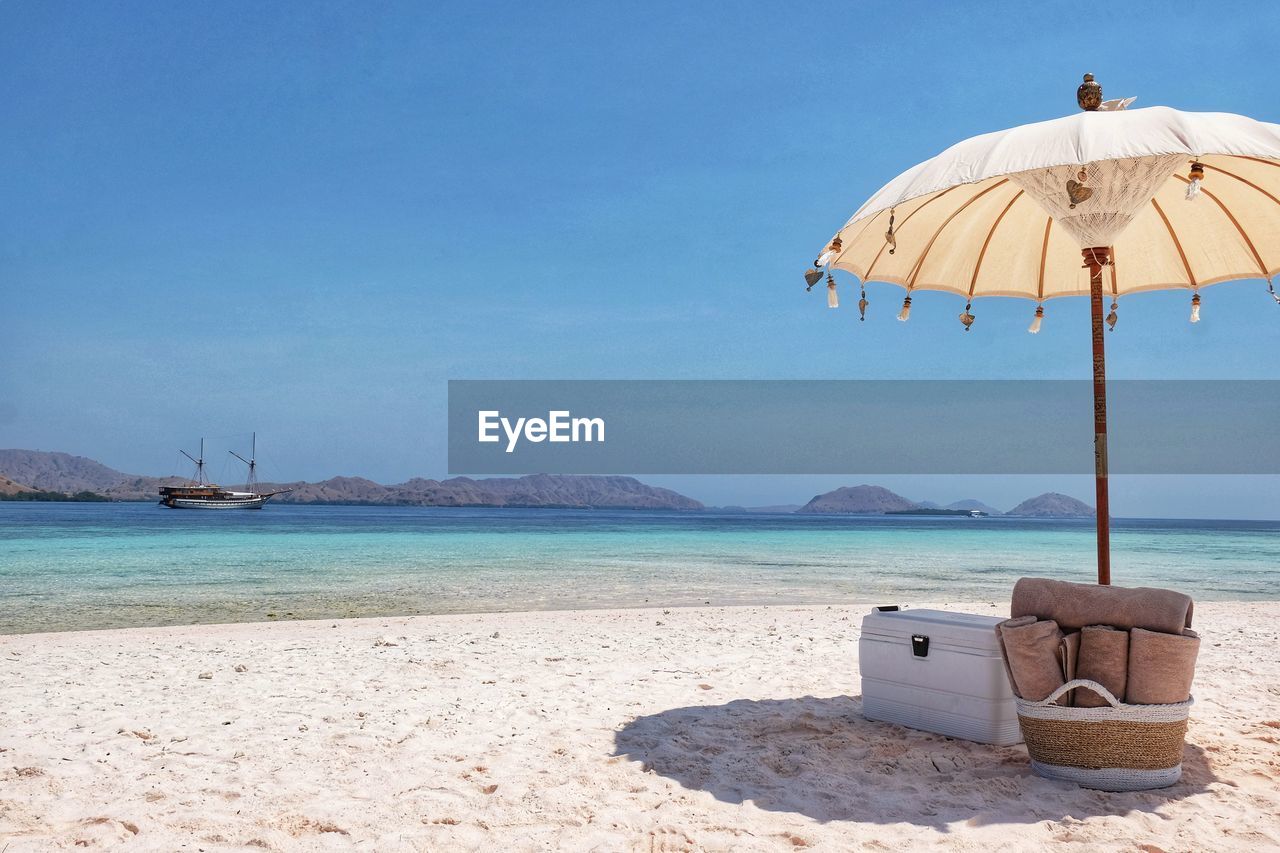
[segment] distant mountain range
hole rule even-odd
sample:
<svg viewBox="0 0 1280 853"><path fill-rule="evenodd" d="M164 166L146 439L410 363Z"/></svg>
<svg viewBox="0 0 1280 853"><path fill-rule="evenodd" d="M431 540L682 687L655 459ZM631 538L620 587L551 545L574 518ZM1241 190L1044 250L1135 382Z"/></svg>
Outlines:
<svg viewBox="0 0 1280 853"><path fill-rule="evenodd" d="M1013 517L1058 518L1082 518L1096 516L1094 508L1076 499L1057 493L1047 493L1025 500L1006 514L974 499L968 499L941 506L932 502L914 502L881 486L865 485L844 487L816 496L796 512L803 513L832 514L883 514L925 509L970 510L976 509L991 515L1005 515Z"/></svg>
<svg viewBox="0 0 1280 853"><path fill-rule="evenodd" d="M358 477L337 477L316 483L262 484L262 490L293 489L273 499L282 503L505 507L702 510L704 504L668 489L649 486L631 477L534 475L517 478L473 479L462 477L440 481L418 477L401 484L384 485ZM179 477L156 478L119 472L93 460L64 453L22 450L0 450L0 496L25 490L67 493L90 491L118 501L156 500L160 485L177 485L188 481Z"/></svg>
<svg viewBox="0 0 1280 853"><path fill-rule="evenodd" d="M292 489L274 499L280 503L472 507L514 507L640 509L695 511L707 509L701 502L665 488L650 486L628 476L542 475L513 478L474 479L463 477L441 480L414 478L400 484L384 485L360 477L335 477L319 482L262 484L262 490ZM189 482L182 477L155 477L127 474L87 458L64 453L26 450L0 450L0 499L38 492L74 494L89 492L117 501L156 500L158 487ZM1006 514L972 498L941 506L932 502L915 502L878 485L862 485L840 488L817 496L803 506L787 505L711 508L726 512L877 514L923 509L980 510L989 514L1039 518L1095 516L1095 510L1083 502L1059 493L1047 493L1024 501Z"/></svg>
<svg viewBox="0 0 1280 853"><path fill-rule="evenodd" d="M740 513L747 514L754 513L777 514L785 514L794 513L801 509L801 504L779 504L778 505L748 506L732 505L707 507L707 509L718 512L731 514Z"/></svg>
<svg viewBox="0 0 1280 853"><path fill-rule="evenodd" d="M1002 515L1001 511L976 499L965 499L941 506L931 501L923 501L919 503L920 508L968 511L977 510L990 515Z"/></svg>
<svg viewBox="0 0 1280 853"><path fill-rule="evenodd" d="M632 477L560 475L539 474L515 478L490 478L479 480L463 477L442 480L415 478L400 484L384 486L362 478L339 477L316 483L263 484L264 491L286 488L294 490L275 499L287 503L324 503L466 507L515 507L694 510L705 509L702 503L668 489L646 485Z"/></svg>

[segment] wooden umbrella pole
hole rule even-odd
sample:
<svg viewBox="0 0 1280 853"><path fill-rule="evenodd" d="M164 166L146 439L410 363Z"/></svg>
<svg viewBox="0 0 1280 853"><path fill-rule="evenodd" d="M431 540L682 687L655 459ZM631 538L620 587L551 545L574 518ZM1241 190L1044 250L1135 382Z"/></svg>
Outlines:
<svg viewBox="0 0 1280 853"><path fill-rule="evenodd" d="M1103 334L1103 269L1110 261L1110 248L1085 248L1083 252L1085 266L1090 270L1090 289L1092 324L1094 406L1095 410L1095 456L1098 584L1110 585L1108 463L1104 339Z"/></svg>

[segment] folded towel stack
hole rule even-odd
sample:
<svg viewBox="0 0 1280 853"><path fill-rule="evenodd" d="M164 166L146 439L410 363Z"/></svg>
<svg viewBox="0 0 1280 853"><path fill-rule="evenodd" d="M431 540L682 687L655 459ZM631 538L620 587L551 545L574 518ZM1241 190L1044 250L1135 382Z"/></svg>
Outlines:
<svg viewBox="0 0 1280 853"><path fill-rule="evenodd" d="M1188 700L1200 641L1191 629L1192 599L1175 591L1155 589L1125 589L1024 578L1015 585L1010 619L996 626L1013 692L1023 699L1041 701L1064 683L1078 678L1097 682L1127 704L1172 704ZM1083 686L1058 699L1058 704L1097 708L1108 704L1100 695Z"/></svg>

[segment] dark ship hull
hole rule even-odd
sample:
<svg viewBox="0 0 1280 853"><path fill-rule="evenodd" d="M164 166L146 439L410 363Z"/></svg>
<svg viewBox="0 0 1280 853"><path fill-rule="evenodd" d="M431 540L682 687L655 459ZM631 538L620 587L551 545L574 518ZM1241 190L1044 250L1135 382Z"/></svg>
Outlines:
<svg viewBox="0 0 1280 853"><path fill-rule="evenodd" d="M160 489L161 499L160 503L168 508L187 509L260 509L273 495L248 492L232 492L213 487L164 487Z"/></svg>

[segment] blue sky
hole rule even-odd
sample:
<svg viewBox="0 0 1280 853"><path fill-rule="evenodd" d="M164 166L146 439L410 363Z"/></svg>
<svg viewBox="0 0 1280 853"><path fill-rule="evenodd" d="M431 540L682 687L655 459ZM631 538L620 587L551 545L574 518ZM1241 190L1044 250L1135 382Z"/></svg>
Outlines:
<svg viewBox="0 0 1280 853"><path fill-rule="evenodd" d="M1114 4L1085 8L1027 4L642 4L226 3L0 4L0 73L7 127L0 144L0 446L68 450L141 474L175 472L175 449L205 435L259 432L266 476L293 479L358 473L385 482L445 474L445 380L452 378L1087 378L1090 357L1085 301L1050 302L1043 334L1026 335L1030 303L980 300L973 332L960 332L958 296L923 294L908 325L892 321L902 291L873 283L868 322L804 293L799 272L862 200L896 173L972 134L1070 113L1081 72L1094 71L1111 97L1280 120L1272 54L1280 12L1274 5ZM1127 378L1280 378L1280 311L1257 281L1207 289L1202 324L1189 326L1185 293L1123 299L1120 328L1107 338L1110 375ZM1280 515L1276 478L1117 479L1112 505L1118 515ZM1092 499L1087 478L875 478L916 498L979 497L1003 506L1049 488ZM666 478L652 478L713 503L799 501L850 478Z"/></svg>

